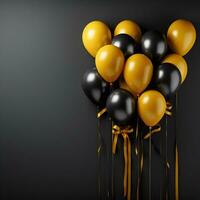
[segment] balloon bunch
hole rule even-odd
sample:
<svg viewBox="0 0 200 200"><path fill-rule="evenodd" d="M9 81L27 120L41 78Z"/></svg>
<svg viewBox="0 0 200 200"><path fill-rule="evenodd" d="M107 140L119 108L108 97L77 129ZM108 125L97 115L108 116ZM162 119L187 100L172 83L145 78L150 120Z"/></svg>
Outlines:
<svg viewBox="0 0 200 200"><path fill-rule="evenodd" d="M99 117L107 111L114 124L112 131L114 135L113 146L113 152L114 154L117 141L117 137L120 133L124 139L124 155L128 165L125 166L124 183L128 180L128 186L124 188L124 195L130 200L131 196L130 186L131 182L129 179L131 173L129 168L131 163L130 152L130 146L129 133L133 131L134 118L139 117L149 129L150 134L145 137L147 138L151 137L151 134L157 130L153 128L158 124L165 114L170 114L171 105L170 100L177 91L186 78L188 69L186 61L183 56L187 54L194 44L196 37L196 32L194 26L190 21L180 19L173 22L169 27L166 35L158 31L154 30L148 31L143 34L139 26L134 21L128 20L121 21L115 28L113 38L110 30L107 25L100 21L94 21L87 24L82 33L82 38L84 46L88 53L95 58L96 67L86 72L83 77L82 86L85 93L92 102L98 106L103 107L103 110L99 113Z"/></svg>

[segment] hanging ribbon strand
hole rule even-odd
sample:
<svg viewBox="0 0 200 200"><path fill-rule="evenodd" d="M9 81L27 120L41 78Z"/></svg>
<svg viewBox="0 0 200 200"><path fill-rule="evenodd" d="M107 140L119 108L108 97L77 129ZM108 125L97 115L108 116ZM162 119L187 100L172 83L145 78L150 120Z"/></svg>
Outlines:
<svg viewBox="0 0 200 200"><path fill-rule="evenodd" d="M165 121L165 164L166 162L165 169L166 183L165 194L166 200L168 200L169 196L169 171L168 173L169 168L167 164L168 162L168 126L167 128L168 124L168 117L166 114Z"/></svg>
<svg viewBox="0 0 200 200"><path fill-rule="evenodd" d="M163 157L160 151L153 142L151 138L155 133L159 133L161 130L161 125L159 124L157 125L149 128L149 131L144 137L145 140L149 139L149 166L150 164L149 169L149 190L151 186L151 148L153 144L153 147L156 153L158 154L166 169L166 176L168 179L168 170L170 169L170 165L168 161L167 156L166 157L166 158ZM168 193L166 190L166 194L165 196L167 200L168 198ZM151 199L151 194L149 194L149 199ZM141 164L142 168L143 168L143 163ZM167 135L166 137L167 140ZM167 134L167 132L165 133ZM167 146L167 143L166 144Z"/></svg>
<svg viewBox="0 0 200 200"><path fill-rule="evenodd" d="M152 146L151 148L152 143L151 145L152 139L151 141L152 132L151 134L152 130L152 129L153 128L149 127L149 135L150 133L149 140L149 200L151 200L151 172L152 158L152 154L151 150L152 152Z"/></svg>
<svg viewBox="0 0 200 200"><path fill-rule="evenodd" d="M149 129L149 131L144 137L145 140L150 138L152 135L161 131L161 125L159 124L157 125L153 127L152 126L150 131Z"/></svg>
<svg viewBox="0 0 200 200"><path fill-rule="evenodd" d="M175 199L178 200L179 200L179 154L178 150L177 137L177 121L178 105L178 93L176 93L176 116L175 131Z"/></svg>
<svg viewBox="0 0 200 200"><path fill-rule="evenodd" d="M107 110L108 109L104 108L102 110L97 113L97 118L100 118L103 114L107 112Z"/></svg>
<svg viewBox="0 0 200 200"><path fill-rule="evenodd" d="M98 200L102 200L101 199L103 196L102 191L103 193L102 188L102 178L101 173L102 175L101 160L101 152L103 143L102 139L103 140L101 132L101 122L99 118L97 118L97 135L98 133L97 138L97 151L98 167ZM97 114L98 112L98 107L97 109Z"/></svg>
<svg viewBox="0 0 200 200"><path fill-rule="evenodd" d="M136 131L136 140L137 144L135 146L135 153L137 157L138 163L138 170L137 185L137 200L141 199L140 198L140 177L141 179L140 175L141 177L140 168L140 144L139 129L138 131L139 127L139 119L137 116Z"/></svg>
<svg viewBox="0 0 200 200"><path fill-rule="evenodd" d="M165 114L166 112L165 127L165 161L166 165L165 169L166 173L165 171L166 179L166 195L165 193L166 199L170 198L169 195L170 195L169 192L170 192L169 189L169 172L170 166L168 160L168 152L167 154L168 150L168 116L172 116L172 109L173 107L171 103L169 102L167 102L166 105L166 110Z"/></svg>
<svg viewBox="0 0 200 200"><path fill-rule="evenodd" d="M141 135L140 133L141 139L140 137L141 145L141 151L140 166L140 176L139 191L139 195L140 193L140 187L143 187L141 186L142 184L142 177L144 162L144 152L143 154L144 149L143 140ZM136 200L139 200L139 196L138 199Z"/></svg>
<svg viewBox="0 0 200 200"><path fill-rule="evenodd" d="M169 116L173 115L172 114L172 112L171 111L173 107L171 103L169 102L167 102L166 105L166 109L165 114Z"/></svg>
<svg viewBox="0 0 200 200"><path fill-rule="evenodd" d="M122 136L124 140L124 164L125 162L124 171L124 197L127 197L127 200L131 200L131 142L129 136L129 134L133 132L133 128L131 127L122 128L117 125L113 125L112 130L112 134L114 135L112 149L113 154L117 153L116 152L116 147L119 135L123 135Z"/></svg>
<svg viewBox="0 0 200 200"><path fill-rule="evenodd" d="M175 157L176 155L175 162L175 199L178 200L179 200L179 158L178 147L176 143L176 153Z"/></svg>

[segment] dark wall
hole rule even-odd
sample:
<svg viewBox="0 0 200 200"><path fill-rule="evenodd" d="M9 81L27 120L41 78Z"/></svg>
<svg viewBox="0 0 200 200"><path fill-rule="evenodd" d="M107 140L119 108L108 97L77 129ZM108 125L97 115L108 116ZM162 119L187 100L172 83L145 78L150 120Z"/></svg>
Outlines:
<svg viewBox="0 0 200 200"><path fill-rule="evenodd" d="M96 19L104 20L113 27L121 20L128 18L135 20L143 27L148 29L152 28L165 31L173 19L184 18L192 20L197 30L197 40L195 46L186 57L189 67L188 77L179 92L178 119L177 133L180 152L180 186L181 200L199 200L200 159L199 145L200 139L199 128L200 96L199 91L200 59L199 55L200 49L199 36L200 20L199 7L195 2L189 1L185 2L153 1L144 0L136 1L56 1L41 1L0 1L0 199L5 200L25 199L32 200L57 199L55 200L97 199L97 157L96 153L97 129L96 110L84 95L80 86L81 77L85 70L94 66L94 62L85 51L82 45L81 36L82 30L89 21ZM158 193L159 182L154 182L153 191ZM105 130L109 134L109 124L105 124Z"/></svg>

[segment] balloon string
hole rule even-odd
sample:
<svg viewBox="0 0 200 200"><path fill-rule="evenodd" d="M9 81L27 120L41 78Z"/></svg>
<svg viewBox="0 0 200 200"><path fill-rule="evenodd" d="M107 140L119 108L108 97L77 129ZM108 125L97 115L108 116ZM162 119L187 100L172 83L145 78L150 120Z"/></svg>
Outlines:
<svg viewBox="0 0 200 200"><path fill-rule="evenodd" d="M178 93L176 93L176 118L175 129L176 127L175 132L175 199L178 200L179 200L179 155L178 151L177 136L177 122L178 106Z"/></svg>
<svg viewBox="0 0 200 200"><path fill-rule="evenodd" d="M176 155L175 166L176 164L175 169L175 184L176 190L175 188L176 194L176 200L179 200L179 160L178 147L176 143Z"/></svg>
<svg viewBox="0 0 200 200"><path fill-rule="evenodd" d="M168 128L167 130L168 120L167 116L166 114L165 121L165 158L166 162L165 169L166 183L165 194L166 200L168 200L168 186L169 182L168 177L169 179L168 174L168 165L167 167L168 159Z"/></svg>
<svg viewBox="0 0 200 200"><path fill-rule="evenodd" d="M150 131L146 134L144 138L145 140L150 138L151 137L156 133L160 132L161 131L161 127L158 123L158 125L154 127L151 127L151 131ZM154 149L159 156L162 160L163 161L165 166L169 169L170 168L170 164L169 163L167 159L167 162L165 158L165 161L162 157L162 155L160 151L153 142L152 140L152 145Z"/></svg>
<svg viewBox="0 0 200 200"><path fill-rule="evenodd" d="M137 200L141 199L140 198L140 178L141 174L140 169L140 161L141 163L140 158L140 144L139 129L138 131L139 127L139 118L137 115L136 130L136 139L137 143L136 146L135 151L138 161L138 172L137 187Z"/></svg>
<svg viewBox="0 0 200 200"><path fill-rule="evenodd" d="M111 161L110 174L108 174L112 176L110 176L111 178L111 192L109 189L108 194L108 199L110 200L110 199L114 200L114 194L115 196L114 191L114 157L112 152L112 148L111 150ZM114 138L112 133L113 129L113 122L111 118L109 118L111 121L111 148L112 146L113 140ZM109 86L110 94L113 92L113 83L110 83L110 88ZM108 111L107 110L105 107L102 112L104 113ZM110 151L107 153L109 154L108 157L110 157Z"/></svg>
<svg viewBox="0 0 200 200"><path fill-rule="evenodd" d="M137 157L138 163L138 171L137 178L138 176L137 181L137 200L140 200L140 191L141 179L143 167L143 155L141 150L141 146L140 143L142 139L141 136L141 134L139 134L139 118L137 115L136 126L136 140L135 153ZM137 100L138 102L139 95L140 94L135 95L137 96Z"/></svg>
<svg viewBox="0 0 200 200"><path fill-rule="evenodd" d="M149 200L151 200L151 172L152 158L152 147L151 149L152 141L152 137L151 139L152 133L151 134L152 130L152 129L153 128L149 127L149 134L150 132L149 141Z"/></svg>
<svg viewBox="0 0 200 200"><path fill-rule="evenodd" d="M162 177L163 173L162 175L162 169L161 171L160 184L160 200L163 200L163 175ZM161 136L160 141L160 154L162 158L163 152L163 139Z"/></svg>
<svg viewBox="0 0 200 200"><path fill-rule="evenodd" d="M102 141L103 137L102 139L101 128L101 123L100 119L97 119L97 130L98 128L97 132L98 136L97 134L97 151L98 167L98 200L101 200L102 194L102 182L101 184L102 180L101 173L102 173L101 164L101 157L102 145ZM97 109L97 114L98 112L98 107Z"/></svg>
<svg viewBox="0 0 200 200"><path fill-rule="evenodd" d="M138 189L140 189L139 193L141 191L142 183L142 176L143 172L144 160L144 146L143 142L142 133L140 133L141 148L141 152L140 165L140 188Z"/></svg>
<svg viewBox="0 0 200 200"><path fill-rule="evenodd" d="M113 188L111 188L112 194L112 199L114 200L115 198L115 193L114 188L115 190L114 183L115 182L114 177L115 177L114 172L115 171L114 168L115 164L114 166L114 157L113 152L111 156L112 156L112 173L111 171L112 175L112 183L111 187ZM113 126L113 121L111 121L111 130ZM111 134L112 136L112 140L113 142L114 138L113 134Z"/></svg>
<svg viewBox="0 0 200 200"><path fill-rule="evenodd" d="M172 104L169 102L167 102L166 105L166 109L165 114L169 116L173 115L172 114L171 109L172 111Z"/></svg>
<svg viewBox="0 0 200 200"><path fill-rule="evenodd" d="M172 114L172 104L169 102L167 102L166 116L165 119L165 173L166 181L165 192L165 196L166 200L167 200L171 197L169 196L170 194L169 185L169 181L170 177L169 176L169 172L170 166L168 160L168 116L171 116Z"/></svg>
<svg viewBox="0 0 200 200"><path fill-rule="evenodd" d="M128 182L127 180L128 185L128 189L127 193L128 192L127 196L127 200L131 200L131 176L132 178L131 173L132 169L131 168L131 142L128 135L126 133L125 135L127 140L128 146L128 153L127 151L128 155Z"/></svg>
<svg viewBox="0 0 200 200"><path fill-rule="evenodd" d="M100 118L103 114L107 112L107 110L108 109L104 108L103 109L97 112L97 118Z"/></svg>
<svg viewBox="0 0 200 200"><path fill-rule="evenodd" d="M161 160L163 163L165 167L166 184L165 191L165 198L168 199L168 191L167 189L169 188L168 183L169 183L168 178L169 178L168 175L168 170L170 169L170 165L168 161L167 150L167 145L168 147L167 140L167 120L166 123L166 127L165 144L165 157L164 159L160 151L152 141L151 137L156 133L160 132L161 130L161 125L158 124L158 125L154 127L150 127L149 131L144 137L145 141L147 139L149 139L149 143L151 140L151 145L148 145L152 147L152 144L155 151L156 151L161 159ZM161 193L162 188L160 186L160 197L162 200ZM149 158L151 162L151 156L149 153ZM151 152L151 148L149 146L149 152ZM149 171L149 173L151 177L151 173ZM163 144L162 142L162 146L163 148Z"/></svg>
<svg viewBox="0 0 200 200"><path fill-rule="evenodd" d="M149 131L144 137L145 140L150 138L152 135L161 131L161 125L159 124L153 127L151 127L151 132L149 129Z"/></svg>

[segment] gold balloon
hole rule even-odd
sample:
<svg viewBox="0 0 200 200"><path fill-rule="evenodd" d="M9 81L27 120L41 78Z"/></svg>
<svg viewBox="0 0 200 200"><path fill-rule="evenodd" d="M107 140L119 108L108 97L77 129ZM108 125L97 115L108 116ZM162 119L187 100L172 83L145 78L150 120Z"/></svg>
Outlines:
<svg viewBox="0 0 200 200"><path fill-rule="evenodd" d="M95 59L95 61L97 70L104 80L111 83L117 80L122 72L123 71L124 63L124 56L121 50L118 48L112 45L107 45L103 47L97 52Z"/></svg>
<svg viewBox="0 0 200 200"><path fill-rule="evenodd" d="M196 31L194 25L189 21L181 19L175 21L169 26L167 34L167 40L171 50L178 54L183 56L187 54L193 46L195 42L196 38Z"/></svg>
<svg viewBox="0 0 200 200"><path fill-rule="evenodd" d="M153 66L151 61L148 57L143 54L135 54L128 58L128 59L126 62L124 72L124 78L127 84L134 93L138 95L147 87L151 80L153 73Z"/></svg>
<svg viewBox="0 0 200 200"><path fill-rule="evenodd" d="M147 126L152 127L154 126L161 120L165 113L166 109L166 103L165 99L161 93L155 90L151 90L144 92L138 99L138 112L140 117Z"/></svg>
<svg viewBox="0 0 200 200"><path fill-rule="evenodd" d="M182 82L182 84L185 79L186 78L188 69L187 64L184 58L181 56L177 54L170 54L168 55L164 58L163 63L170 63L175 65L179 70L181 74Z"/></svg>
<svg viewBox="0 0 200 200"><path fill-rule="evenodd" d="M120 88L124 89L131 93L132 95L136 97L136 94L132 91L123 78L121 78L119 82L119 84Z"/></svg>
<svg viewBox="0 0 200 200"><path fill-rule="evenodd" d="M128 20L124 20L120 22L116 27L114 31L114 35L123 34L123 33L129 35L138 42L140 41L141 37L141 30L137 23L133 22L135 21Z"/></svg>
<svg viewBox="0 0 200 200"><path fill-rule="evenodd" d="M88 52L90 54L94 57L95 57L98 50L102 47L106 45L111 43L111 33L107 25L100 21L93 21L86 25L86 26L83 31L82 36L82 40L85 48Z"/></svg>

